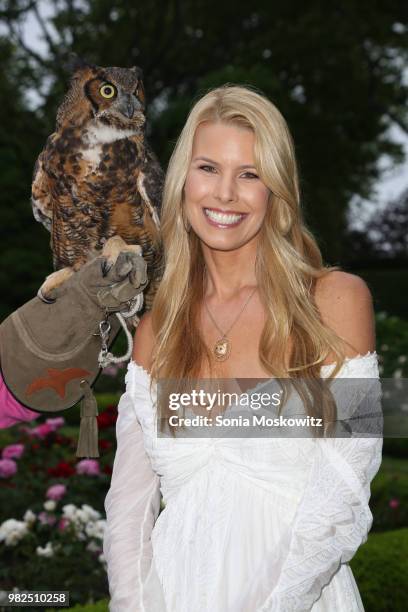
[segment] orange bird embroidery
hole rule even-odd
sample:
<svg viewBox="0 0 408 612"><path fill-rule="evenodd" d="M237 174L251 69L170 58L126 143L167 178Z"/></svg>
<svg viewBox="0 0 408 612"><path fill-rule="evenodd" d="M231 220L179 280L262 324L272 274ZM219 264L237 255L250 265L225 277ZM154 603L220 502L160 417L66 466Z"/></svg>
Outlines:
<svg viewBox="0 0 408 612"><path fill-rule="evenodd" d="M52 388L62 398L64 397L67 383L76 378L83 378L91 374L90 372L81 368L68 368L64 370L52 369L47 369L48 378L44 377L35 379L26 389L26 395L28 396L36 392L45 388Z"/></svg>

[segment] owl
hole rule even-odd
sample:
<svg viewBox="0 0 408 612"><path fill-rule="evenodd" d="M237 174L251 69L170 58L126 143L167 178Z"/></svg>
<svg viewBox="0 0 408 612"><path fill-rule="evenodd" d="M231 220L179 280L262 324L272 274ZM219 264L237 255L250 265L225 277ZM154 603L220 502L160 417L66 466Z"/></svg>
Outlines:
<svg viewBox="0 0 408 612"><path fill-rule="evenodd" d="M106 242L114 236L120 236L130 251L140 249L146 262L149 282L145 295L146 310L150 308L162 271L162 251L159 230L159 218L163 184L163 172L145 137L145 98L141 68L98 67L81 62L73 72L69 88L57 112L55 132L50 135L35 165L32 187L32 206L35 219L40 222L50 231L54 270L39 289L39 296L46 301L54 289L89 260L100 254Z"/></svg>

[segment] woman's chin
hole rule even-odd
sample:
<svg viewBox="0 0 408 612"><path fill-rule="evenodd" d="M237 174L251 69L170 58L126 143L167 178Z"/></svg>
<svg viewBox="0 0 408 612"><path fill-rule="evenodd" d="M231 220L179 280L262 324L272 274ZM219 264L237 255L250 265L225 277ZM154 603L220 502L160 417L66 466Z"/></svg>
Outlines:
<svg viewBox="0 0 408 612"><path fill-rule="evenodd" d="M232 236L228 237L222 237L216 238L213 236L209 237L202 234L201 235L197 235L204 246L211 250L216 251L221 251L225 252L238 250L246 246L251 242L255 240L256 237L249 239L243 237L239 237L233 238Z"/></svg>

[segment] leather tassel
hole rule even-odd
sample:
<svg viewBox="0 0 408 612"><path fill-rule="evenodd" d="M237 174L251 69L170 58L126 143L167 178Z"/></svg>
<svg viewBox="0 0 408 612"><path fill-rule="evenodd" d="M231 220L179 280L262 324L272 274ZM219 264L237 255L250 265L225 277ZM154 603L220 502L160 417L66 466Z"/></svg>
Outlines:
<svg viewBox="0 0 408 612"><path fill-rule="evenodd" d="M98 425L97 421L98 409L96 400L88 381L82 380L80 384L81 387L84 391L84 396L81 402L80 411L80 426L78 442L76 454L77 457L85 457L89 458L94 457L99 457L98 444Z"/></svg>

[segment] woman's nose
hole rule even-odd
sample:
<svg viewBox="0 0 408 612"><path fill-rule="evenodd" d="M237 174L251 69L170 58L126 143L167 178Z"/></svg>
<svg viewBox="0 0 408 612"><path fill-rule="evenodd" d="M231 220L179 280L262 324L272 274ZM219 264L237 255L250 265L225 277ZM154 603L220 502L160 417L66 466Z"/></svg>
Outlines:
<svg viewBox="0 0 408 612"><path fill-rule="evenodd" d="M214 191L214 197L222 202L230 202L235 200L236 196L236 187L235 182L233 178L226 175L221 175L223 176L219 176L215 182Z"/></svg>

